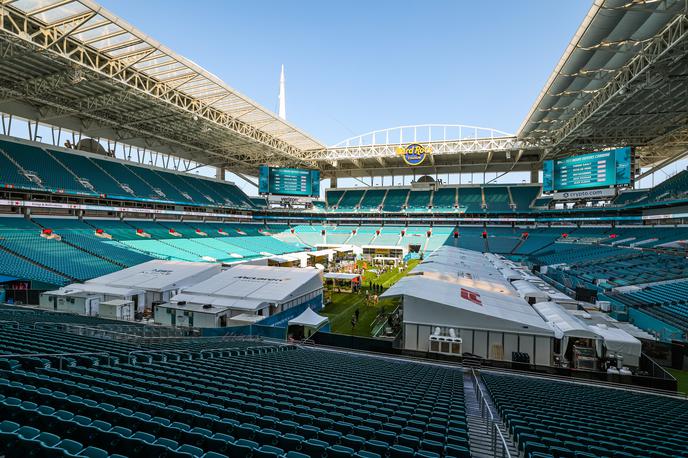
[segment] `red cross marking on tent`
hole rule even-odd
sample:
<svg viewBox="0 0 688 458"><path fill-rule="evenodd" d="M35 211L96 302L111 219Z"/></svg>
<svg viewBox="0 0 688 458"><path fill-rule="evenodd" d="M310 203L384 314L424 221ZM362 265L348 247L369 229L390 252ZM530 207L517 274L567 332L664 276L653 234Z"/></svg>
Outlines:
<svg viewBox="0 0 688 458"><path fill-rule="evenodd" d="M479 294L471 291L464 288L461 288L461 298L468 300L478 305L482 306L482 302Z"/></svg>

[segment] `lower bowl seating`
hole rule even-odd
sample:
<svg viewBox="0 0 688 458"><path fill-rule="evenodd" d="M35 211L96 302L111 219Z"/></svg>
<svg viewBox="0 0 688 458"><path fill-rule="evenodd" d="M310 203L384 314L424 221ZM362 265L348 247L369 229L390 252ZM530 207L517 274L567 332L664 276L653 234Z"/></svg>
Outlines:
<svg viewBox="0 0 688 458"><path fill-rule="evenodd" d="M508 376L484 373L482 377L501 417L505 421L519 448L526 458L562 457L663 458L688 456L688 400L635 392L613 388L591 386L517 376Z"/></svg>
<svg viewBox="0 0 688 458"><path fill-rule="evenodd" d="M288 346L256 346L256 341L217 341L218 351L208 352L207 340L196 348L207 350L190 359L142 357L134 364L129 358L133 345L74 335L54 330L12 328L2 340L3 351L18 355L12 364L0 366L0 453L18 457L18 449L42 456L112 456L297 457L319 457L444 456L470 457L463 389L463 372L458 369ZM118 358L85 363L77 358L59 367L50 356L35 361L21 354L72 351L78 346L81 350L98 348ZM176 348L194 348L193 338L176 343Z"/></svg>

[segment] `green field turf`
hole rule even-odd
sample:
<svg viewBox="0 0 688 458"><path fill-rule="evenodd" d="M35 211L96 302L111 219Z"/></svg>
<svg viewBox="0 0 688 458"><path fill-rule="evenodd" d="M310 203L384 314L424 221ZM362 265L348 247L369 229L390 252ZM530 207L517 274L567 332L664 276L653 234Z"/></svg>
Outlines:
<svg viewBox="0 0 688 458"><path fill-rule="evenodd" d="M388 312L393 310L396 307L391 299L382 300L376 305L366 305L366 297L364 292L360 294L338 293L332 293L332 301L319 313L326 316L330 319L331 331L335 333L367 337L371 335L371 325L383 308ZM354 328L351 325L351 319L358 307L359 311L359 319Z"/></svg>
<svg viewBox="0 0 688 458"><path fill-rule="evenodd" d="M368 271L364 274L363 287L361 293L331 293L331 301L320 313L330 318L331 332L336 333L367 337L371 336L371 326L381 311L390 312L396 308L396 299L385 299L374 305L367 305L365 292L372 282L383 285L387 289L406 275L408 271L417 265L420 261L412 260L407 264L407 269L401 272L395 270L379 275ZM359 309L359 319L355 327L351 327L351 320L357 308Z"/></svg>
<svg viewBox="0 0 688 458"><path fill-rule="evenodd" d="M380 275L375 274L369 270L364 273L364 286L368 285L372 282L382 284L385 289L388 288L405 276L408 272L419 264L421 260L410 260L407 264L407 269L397 273L396 269Z"/></svg>
<svg viewBox="0 0 688 458"><path fill-rule="evenodd" d="M676 379L678 383L678 392L688 393L688 371L684 370L678 370L667 368L667 371L671 373Z"/></svg>

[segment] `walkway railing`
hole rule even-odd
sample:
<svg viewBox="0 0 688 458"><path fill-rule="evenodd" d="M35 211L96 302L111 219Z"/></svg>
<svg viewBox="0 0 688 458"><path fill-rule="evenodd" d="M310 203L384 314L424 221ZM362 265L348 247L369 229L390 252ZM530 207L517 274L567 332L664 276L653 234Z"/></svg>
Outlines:
<svg viewBox="0 0 688 458"><path fill-rule="evenodd" d="M93 325L91 326L80 324L46 321L40 321L33 324L34 329L54 329L82 336L102 338L118 341L122 341L137 344L143 344L151 342L151 339L187 339L191 338L195 339L200 338L190 335L180 335L180 332L172 328L166 328L151 326L121 325Z"/></svg>
<svg viewBox="0 0 688 458"><path fill-rule="evenodd" d="M184 359L189 360L214 358L217 357L224 357L239 354L259 354L280 351L286 347L286 345L281 347L275 346L236 347L197 349L165 349L143 350L134 350L127 353L127 360L129 365L136 365L138 361L137 355L141 357L159 355L167 360L167 355L178 355L180 360ZM148 363L154 362L152 358L146 358Z"/></svg>
<svg viewBox="0 0 688 458"><path fill-rule="evenodd" d="M486 432L490 438L492 452L494 457L507 458L512 458L505 438L498 426L498 423L488 403L485 395L482 390L477 376L475 370L472 370L472 380L478 401L481 416L486 422Z"/></svg>

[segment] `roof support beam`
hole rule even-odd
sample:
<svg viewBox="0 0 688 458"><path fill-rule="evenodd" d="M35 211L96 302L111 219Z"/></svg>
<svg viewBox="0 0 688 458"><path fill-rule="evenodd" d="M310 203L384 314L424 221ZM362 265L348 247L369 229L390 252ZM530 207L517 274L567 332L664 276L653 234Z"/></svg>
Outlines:
<svg viewBox="0 0 688 458"><path fill-rule="evenodd" d="M580 126L608 104L616 96L623 95L631 83L642 75L669 51L688 38L688 15L679 15L670 22L661 32L645 44L642 49L630 62L620 69L607 85L598 91L586 105L576 110L575 114L560 127L553 132L551 138L552 147L564 144Z"/></svg>
<svg viewBox="0 0 688 458"><path fill-rule="evenodd" d="M73 38L79 31L79 27L53 27L49 24L43 24L29 14L4 1L0 6L0 33L9 36L40 53L47 53L76 64L85 70L97 73L100 78L104 77L111 83L120 83L153 99L190 114L216 124L251 143L261 145L272 152L273 157L291 165L309 165L302 158L304 152L292 144L235 117L177 89L172 84L161 81L135 68L132 61L108 56L107 49L96 50ZM116 24L128 30L134 38L121 46L139 43L148 45L149 57L156 48L156 44L150 45L137 31L125 24ZM203 71L178 60L182 65L200 73ZM97 13L110 20L109 13L103 10ZM83 25L84 15L80 15L78 24ZM166 51L161 57L170 54Z"/></svg>

